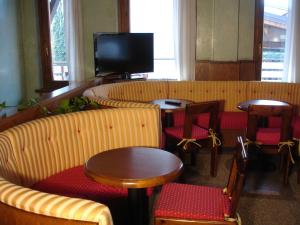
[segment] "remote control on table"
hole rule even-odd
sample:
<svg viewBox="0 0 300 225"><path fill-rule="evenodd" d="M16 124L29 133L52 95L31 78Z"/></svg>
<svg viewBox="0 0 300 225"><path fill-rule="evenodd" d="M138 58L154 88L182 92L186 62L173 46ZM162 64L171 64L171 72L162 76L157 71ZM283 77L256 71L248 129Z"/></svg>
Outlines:
<svg viewBox="0 0 300 225"><path fill-rule="evenodd" d="M165 104L173 105L178 106L182 105L181 104L181 102L175 101L167 101L169 100L165 101Z"/></svg>

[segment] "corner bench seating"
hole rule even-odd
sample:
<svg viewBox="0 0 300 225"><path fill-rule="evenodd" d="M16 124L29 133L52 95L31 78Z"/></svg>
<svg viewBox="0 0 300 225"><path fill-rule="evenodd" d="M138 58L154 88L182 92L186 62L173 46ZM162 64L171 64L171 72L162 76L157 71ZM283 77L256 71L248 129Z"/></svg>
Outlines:
<svg viewBox="0 0 300 225"><path fill-rule="evenodd" d="M12 128L0 133L0 225L35 225L39 224L90 225L94 224L105 225L112 225L113 222L110 209L105 203L109 204L111 200L128 196L126 189L110 187L96 183L84 176L83 169L84 162L94 154L116 148L134 146L158 147L160 143L160 116L158 108L132 108L128 109L112 109L94 110L48 117L32 121Z"/></svg>
<svg viewBox="0 0 300 225"><path fill-rule="evenodd" d="M184 99L196 102L215 100L225 100L224 112L221 112L220 121L220 131L222 138L222 144L226 147L231 147L235 146L235 140L237 135L244 135L244 130L247 125L247 113L240 111L237 107L238 103L246 100L255 99L270 99L284 101L294 105L297 110L300 105L300 84L250 81L134 81L108 84L101 85L87 89L83 94L96 101L100 104L110 107L149 107L149 102L156 99L163 99L167 98L174 99ZM298 116L298 112L295 112L295 117L292 124L294 138L300 139L300 120ZM174 116L174 124L182 123L184 116Z"/></svg>

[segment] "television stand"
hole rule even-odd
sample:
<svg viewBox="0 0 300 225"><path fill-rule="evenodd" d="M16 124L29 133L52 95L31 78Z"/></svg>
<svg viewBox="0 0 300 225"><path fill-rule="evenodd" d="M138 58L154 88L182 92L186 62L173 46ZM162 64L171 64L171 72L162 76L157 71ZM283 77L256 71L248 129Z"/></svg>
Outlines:
<svg viewBox="0 0 300 225"><path fill-rule="evenodd" d="M131 74L126 72L126 73L119 74L121 75L121 79L124 80L130 80L131 78Z"/></svg>

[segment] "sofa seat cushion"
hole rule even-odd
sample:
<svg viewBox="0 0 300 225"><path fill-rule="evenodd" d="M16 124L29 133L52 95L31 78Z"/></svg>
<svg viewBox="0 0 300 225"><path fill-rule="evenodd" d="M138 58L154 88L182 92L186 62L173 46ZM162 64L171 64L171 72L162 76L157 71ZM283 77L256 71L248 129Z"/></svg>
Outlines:
<svg viewBox="0 0 300 225"><path fill-rule="evenodd" d="M209 220L224 221L224 215L230 215L230 205L231 203L228 196L224 195L222 189L213 187L203 186L184 184L175 183L171 183L163 186L161 193L158 200L156 204L154 213L155 217L174 218L186 219L195 220Z"/></svg>
<svg viewBox="0 0 300 225"><path fill-rule="evenodd" d="M82 165L80 166L74 167L63 171L51 176L46 179L39 182L33 185L32 188L33 189L44 192L72 197L87 199L106 204L110 205L111 201L120 199L124 199L127 197L128 193L127 189L123 188L118 188L98 183L93 181L84 174L84 169ZM146 194L151 195L152 193L152 189L148 189Z"/></svg>
<svg viewBox="0 0 300 225"><path fill-rule="evenodd" d="M220 129L245 129L247 126L247 113L245 112L222 112L220 116Z"/></svg>
<svg viewBox="0 0 300 225"><path fill-rule="evenodd" d="M259 128L256 134L256 141L262 144L267 145L277 145L280 141L280 128Z"/></svg>
<svg viewBox="0 0 300 225"><path fill-rule="evenodd" d="M197 140L204 139L208 138L208 130L200 127L196 125L192 125L192 138ZM183 126L179 126L175 127L170 127L165 129L165 134L176 139L182 139L183 137Z"/></svg>

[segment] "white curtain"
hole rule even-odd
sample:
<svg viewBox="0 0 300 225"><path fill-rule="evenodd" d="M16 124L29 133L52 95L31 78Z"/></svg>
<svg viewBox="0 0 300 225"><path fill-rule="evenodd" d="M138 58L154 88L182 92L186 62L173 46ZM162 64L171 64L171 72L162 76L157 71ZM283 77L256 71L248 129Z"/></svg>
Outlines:
<svg viewBox="0 0 300 225"><path fill-rule="evenodd" d="M195 60L196 38L196 0L174 0L174 8L175 42L175 55L177 67L180 75L180 80L195 80Z"/></svg>
<svg viewBox="0 0 300 225"><path fill-rule="evenodd" d="M300 1L298 0L289 0L288 18L287 27L286 44L285 48L284 71L284 81L289 82L300 83Z"/></svg>
<svg viewBox="0 0 300 225"><path fill-rule="evenodd" d="M74 81L79 82L85 80L84 67L84 54L83 41L82 18L82 13L81 0L63 0L64 2L65 29L66 46L68 66L69 81Z"/></svg>

